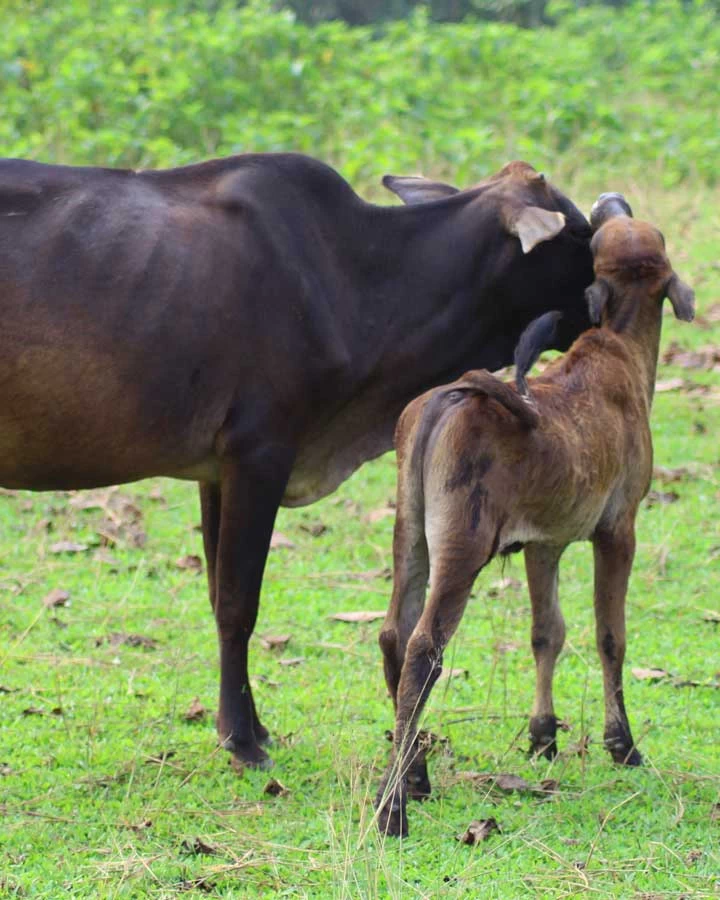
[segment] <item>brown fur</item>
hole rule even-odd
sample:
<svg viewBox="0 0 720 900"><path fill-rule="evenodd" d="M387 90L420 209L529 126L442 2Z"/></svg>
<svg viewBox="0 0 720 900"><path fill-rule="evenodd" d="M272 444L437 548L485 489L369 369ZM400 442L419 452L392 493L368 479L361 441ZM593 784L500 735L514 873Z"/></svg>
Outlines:
<svg viewBox="0 0 720 900"><path fill-rule="evenodd" d="M537 670L536 698L530 723L532 750L551 756L556 752L556 721L552 700L553 669L564 640L564 625L557 598L558 561L568 543L589 539L594 545L597 642L604 673L606 746L617 763L640 764L622 699L622 667L625 648L624 601L635 547L634 522L639 504L649 488L652 468L652 447L649 420L660 336L662 298L668 295L679 318L692 316L692 293L673 274L660 233L650 225L621 215L606 220L593 239L596 281L587 297L601 319L601 328L583 333L569 351L528 384L534 408L521 399L513 387L484 372L470 372L449 386L432 390L407 406L395 430L399 472L394 549L394 583L392 600L380 638L387 682L396 710L394 753L378 794L379 826L389 834L407 834L406 795L425 796L430 790L423 750L417 739L417 719L441 667L443 649L459 624L475 577L493 556L524 547L533 618L532 644Z"/></svg>

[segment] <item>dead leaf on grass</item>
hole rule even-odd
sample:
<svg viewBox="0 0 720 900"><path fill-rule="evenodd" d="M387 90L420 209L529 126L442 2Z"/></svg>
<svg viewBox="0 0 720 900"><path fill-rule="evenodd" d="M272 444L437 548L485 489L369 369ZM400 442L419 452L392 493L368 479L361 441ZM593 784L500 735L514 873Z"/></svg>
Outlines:
<svg viewBox="0 0 720 900"><path fill-rule="evenodd" d="M196 837L192 840L183 840L180 846L184 852L194 855L217 855L219 851L217 848Z"/></svg>
<svg viewBox="0 0 720 900"><path fill-rule="evenodd" d="M162 765L168 760L176 756L177 755L177 751L171 749L166 751L161 751L160 753L147 756L145 760L145 765Z"/></svg>
<svg viewBox="0 0 720 900"><path fill-rule="evenodd" d="M270 778L263 789L263 793L275 797L289 794L289 790L284 786L275 778Z"/></svg>
<svg viewBox="0 0 720 900"><path fill-rule="evenodd" d="M190 554L182 557L175 561L175 566L182 570L188 570L196 572L200 572L202 570L203 566L202 560L200 556L194 554Z"/></svg>
<svg viewBox="0 0 720 900"><path fill-rule="evenodd" d="M61 607L66 606L71 594L64 589L55 588L48 593L43 599L43 605L47 608Z"/></svg>
<svg viewBox="0 0 720 900"><path fill-rule="evenodd" d="M291 635L287 634L281 635L267 635L259 639L262 647L267 650L284 649L291 639Z"/></svg>
<svg viewBox="0 0 720 900"><path fill-rule="evenodd" d="M341 612L329 615L329 619L349 623L366 623L385 618L386 612L384 611L361 611Z"/></svg>
<svg viewBox="0 0 720 900"><path fill-rule="evenodd" d="M559 793L560 780L549 778L540 781L538 788L533 788L533 793L545 798L548 799L553 795Z"/></svg>
<svg viewBox="0 0 720 900"><path fill-rule="evenodd" d="M394 507L389 505L371 511L364 516L365 519L368 523L373 524L381 520L391 516L394 516L396 511Z"/></svg>
<svg viewBox="0 0 720 900"><path fill-rule="evenodd" d="M708 622L715 624L720 623L720 613L713 611L709 611L701 617L703 621Z"/></svg>
<svg viewBox="0 0 720 900"><path fill-rule="evenodd" d="M287 667L293 667L304 663L305 658L301 657L295 657L291 658L278 659L278 663L281 665Z"/></svg>
<svg viewBox="0 0 720 900"><path fill-rule="evenodd" d="M674 491L669 491L665 492L654 490L650 490L646 496L644 502L646 507L651 508L658 505L665 505L673 503L679 500L680 495Z"/></svg>
<svg viewBox="0 0 720 900"><path fill-rule="evenodd" d="M467 679L469 676L469 670L462 668L454 668L442 667L438 681L448 681L454 678L462 678Z"/></svg>
<svg viewBox="0 0 720 900"><path fill-rule="evenodd" d="M670 676L670 673L663 669L652 667L647 668L641 667L631 668L632 675L639 680L660 681Z"/></svg>
<svg viewBox="0 0 720 900"><path fill-rule="evenodd" d="M686 380L680 377L677 377L664 380L656 381L655 388L655 393L669 392L684 389L687 383Z"/></svg>
<svg viewBox="0 0 720 900"><path fill-rule="evenodd" d="M509 577L504 577L491 584L486 594L490 597L495 597L504 592L510 590L520 590L523 586L522 582L515 578Z"/></svg>
<svg viewBox="0 0 720 900"><path fill-rule="evenodd" d="M79 553L87 551L90 547L86 544L65 540L54 543L50 547L50 552L54 554L69 553Z"/></svg>
<svg viewBox="0 0 720 900"><path fill-rule="evenodd" d="M106 642L112 647L116 647L124 645L131 647L139 647L150 650L154 650L159 646L159 642L155 639L138 634L128 633L114 632L104 637L95 638L95 646L100 646Z"/></svg>
<svg viewBox="0 0 720 900"><path fill-rule="evenodd" d="M0 694L8 694L17 692L20 689L16 688L12 688L2 685L0 685Z"/></svg>
<svg viewBox="0 0 720 900"><path fill-rule="evenodd" d="M296 544L279 531L273 531L270 544L270 549L294 549Z"/></svg>
<svg viewBox="0 0 720 900"><path fill-rule="evenodd" d="M186 721L191 722L201 721L204 720L207 714L207 710L200 701L198 697L195 697L186 711L183 716Z"/></svg>
<svg viewBox="0 0 720 900"><path fill-rule="evenodd" d="M693 350L685 349L673 340L663 355L662 360L663 364L670 364L686 368L706 370L711 371L720 365L720 347L709 345Z"/></svg>
<svg viewBox="0 0 720 900"><path fill-rule="evenodd" d="M126 823L126 827L130 830L134 832L139 834L144 832L152 826L152 820L146 819L141 822L137 823Z"/></svg>
<svg viewBox="0 0 720 900"><path fill-rule="evenodd" d="M12 774L13 770L9 764L5 763L0 763L0 776L6 777Z"/></svg>
<svg viewBox="0 0 720 900"><path fill-rule="evenodd" d="M329 530L327 526L322 522L318 521L319 522L308 523L299 525L302 530L314 537L319 537Z"/></svg>
<svg viewBox="0 0 720 900"><path fill-rule="evenodd" d="M657 466L653 468L652 478L667 483L672 483L693 477L693 475L687 467L683 466L675 468Z"/></svg>
<svg viewBox="0 0 720 900"><path fill-rule="evenodd" d="M456 840L465 845L473 846L486 840L495 832L500 831L497 821L493 817L486 819L472 821L464 833L456 836Z"/></svg>

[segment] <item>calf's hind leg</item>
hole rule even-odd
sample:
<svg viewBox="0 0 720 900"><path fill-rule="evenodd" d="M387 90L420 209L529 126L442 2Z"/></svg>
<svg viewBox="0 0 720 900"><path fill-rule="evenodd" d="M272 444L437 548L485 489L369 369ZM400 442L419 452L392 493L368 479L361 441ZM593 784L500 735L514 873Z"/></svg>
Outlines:
<svg viewBox="0 0 720 900"><path fill-rule="evenodd" d="M422 514L402 501L402 487L401 483L393 540L393 557L394 563L392 599L379 638L379 643L382 650L386 683L396 712L398 687L405 658L408 641L421 615L424 604L429 571L428 551L424 531ZM431 789L422 741L416 741L417 746L407 773L408 793L412 799L423 799L430 795Z"/></svg>
<svg viewBox="0 0 720 900"><path fill-rule="evenodd" d="M460 622L476 575L491 557L492 540L486 541L478 538L474 546L470 541L454 540L452 545L437 552L431 550L431 580L428 601L408 642L396 695L396 720L392 756L377 793L378 826L381 831L392 836L403 836L408 834L406 807L408 788L408 775L412 770L418 751L423 752L417 741L417 724L432 687L440 674L444 649Z"/></svg>
<svg viewBox="0 0 720 900"><path fill-rule="evenodd" d="M557 724L553 703L552 689L555 664L564 643L565 627L558 600L558 563L565 547L532 543L525 546L525 564L532 609L532 623L531 642L536 665L536 684L535 699L530 722L530 751L535 754L542 754L550 760L557 754L556 736Z"/></svg>
<svg viewBox="0 0 720 900"><path fill-rule="evenodd" d="M596 639L603 670L605 709L604 743L616 763L634 766L642 765L642 757L635 747L624 703L622 680L622 671L626 646L625 617L625 602L629 577L633 562L635 547L634 526L632 522L611 532L597 532L593 538L595 570L595 597Z"/></svg>

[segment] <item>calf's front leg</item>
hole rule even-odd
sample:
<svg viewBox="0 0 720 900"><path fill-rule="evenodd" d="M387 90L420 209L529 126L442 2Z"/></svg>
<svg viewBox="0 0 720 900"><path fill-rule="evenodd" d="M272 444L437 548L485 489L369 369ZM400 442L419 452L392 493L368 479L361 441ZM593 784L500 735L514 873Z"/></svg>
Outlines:
<svg viewBox="0 0 720 900"><path fill-rule="evenodd" d="M622 680L622 671L626 647L625 616L625 602L629 578L635 551L634 523L630 522L612 531L599 531L593 539L595 570L595 594L596 640L603 671L605 710L604 743L616 763L634 766L642 765L642 758L635 746L624 704Z"/></svg>

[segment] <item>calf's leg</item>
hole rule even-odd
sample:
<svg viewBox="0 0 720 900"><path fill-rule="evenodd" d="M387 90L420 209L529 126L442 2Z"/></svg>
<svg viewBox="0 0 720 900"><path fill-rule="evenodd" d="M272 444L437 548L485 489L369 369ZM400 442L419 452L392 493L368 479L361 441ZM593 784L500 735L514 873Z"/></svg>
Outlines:
<svg viewBox="0 0 720 900"><path fill-rule="evenodd" d="M633 562L635 547L634 527L632 522L611 532L605 531L596 533L593 539L595 570L595 595L596 639L603 670L605 709L605 722L604 741L615 762L633 766L642 764L642 757L635 747L625 709L622 682L622 670L626 646L625 619L625 601L629 577Z"/></svg>
<svg viewBox="0 0 720 900"><path fill-rule="evenodd" d="M540 544L529 544L524 548L525 564L532 609L532 624L531 641L536 667L536 684L535 699L530 722L530 748L532 753L541 754L551 760L557 753L556 735L557 723L553 704L552 689L555 664L564 643L565 626L558 600L558 566L564 547Z"/></svg>
<svg viewBox="0 0 720 900"><path fill-rule="evenodd" d="M419 620L424 604L429 571L428 551L423 526L422 516L402 502L402 489L399 494L393 542L394 575L392 599L378 640L383 654L385 678L395 711L397 711L397 693L409 638ZM416 741L416 751L407 773L408 792L411 798L421 800L430 795L431 788L427 772L426 756L423 741Z"/></svg>
<svg viewBox="0 0 720 900"><path fill-rule="evenodd" d="M248 643L256 622L261 584L275 518L290 472L292 461L291 454L276 451L254 459L252 465L229 461L223 462L220 485L219 528L213 518L207 522L206 546L213 552L213 534L217 545L214 567L208 562L209 577L214 584L214 606L219 642L221 678L217 728L220 741L241 763L262 768L271 765L271 760L261 747L270 737L259 721L248 677ZM218 503L204 504L204 516L216 511Z"/></svg>
<svg viewBox="0 0 720 900"><path fill-rule="evenodd" d="M418 752L424 753L424 749L418 745L417 724L430 692L441 671L444 649L460 622L476 575L491 556L492 541L486 542L478 539L479 546L456 540L453 545L437 552L431 551L431 580L428 601L408 642L396 695L396 720L392 756L377 793L378 826L381 831L391 836L405 836L408 832L406 809L408 775L413 769Z"/></svg>

